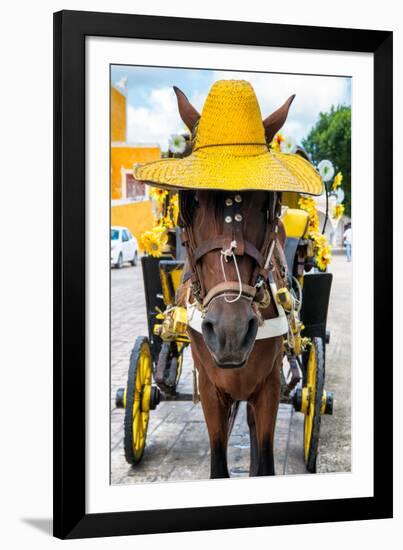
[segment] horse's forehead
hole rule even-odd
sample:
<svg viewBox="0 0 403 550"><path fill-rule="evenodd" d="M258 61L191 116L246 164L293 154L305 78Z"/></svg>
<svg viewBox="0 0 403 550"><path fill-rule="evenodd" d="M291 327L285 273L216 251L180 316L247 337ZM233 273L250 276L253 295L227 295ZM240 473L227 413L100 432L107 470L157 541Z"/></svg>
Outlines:
<svg viewBox="0 0 403 550"><path fill-rule="evenodd" d="M198 239L207 239L222 233L228 217L234 220L235 216L241 214L242 223L240 227L243 237L254 242L261 239L265 229L266 215L269 193L261 191L250 191L246 192L230 191L197 191L197 201L200 207L196 209L194 220L194 225ZM226 201L231 200L230 204ZM240 195L241 201L238 200Z"/></svg>

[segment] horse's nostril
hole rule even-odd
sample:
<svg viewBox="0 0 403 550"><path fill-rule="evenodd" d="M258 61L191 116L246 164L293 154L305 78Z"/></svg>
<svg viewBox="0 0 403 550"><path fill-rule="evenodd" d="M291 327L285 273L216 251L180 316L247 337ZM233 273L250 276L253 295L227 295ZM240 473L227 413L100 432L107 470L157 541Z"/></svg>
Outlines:
<svg viewBox="0 0 403 550"><path fill-rule="evenodd" d="M205 335L209 335L209 336L214 333L213 323L209 321L204 321L203 326L203 331L207 334Z"/></svg>
<svg viewBox="0 0 403 550"><path fill-rule="evenodd" d="M252 317L249 321L243 342L243 346L248 347L252 344L256 336L258 325L257 319L256 317Z"/></svg>
<svg viewBox="0 0 403 550"><path fill-rule="evenodd" d="M204 320L202 324L202 332L205 340L212 349L216 349L215 348L217 344L217 336L214 329L214 323L208 320Z"/></svg>

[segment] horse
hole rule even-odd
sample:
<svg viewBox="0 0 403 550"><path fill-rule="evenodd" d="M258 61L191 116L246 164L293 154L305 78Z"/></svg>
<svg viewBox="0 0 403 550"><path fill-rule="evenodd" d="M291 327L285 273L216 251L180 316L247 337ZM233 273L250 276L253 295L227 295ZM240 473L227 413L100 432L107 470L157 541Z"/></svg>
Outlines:
<svg viewBox="0 0 403 550"><path fill-rule="evenodd" d="M264 321L276 318L278 313L273 289L286 286L287 269L284 255L285 231L280 219L281 195L273 191L226 192L198 190L179 190L180 219L187 256L181 295L187 294L188 303L196 305L202 311L201 332L189 326L190 347L194 363L198 373L200 399L207 427L210 446L210 478L228 478L227 446L240 401L247 401L247 419L250 435L250 476L275 475L273 444L277 413L280 399L281 369L284 352L282 335L257 340L258 329ZM177 97L179 114L188 128L194 133L200 116L181 90L174 88ZM283 106L263 121L267 143L271 141L285 121L293 95Z"/></svg>

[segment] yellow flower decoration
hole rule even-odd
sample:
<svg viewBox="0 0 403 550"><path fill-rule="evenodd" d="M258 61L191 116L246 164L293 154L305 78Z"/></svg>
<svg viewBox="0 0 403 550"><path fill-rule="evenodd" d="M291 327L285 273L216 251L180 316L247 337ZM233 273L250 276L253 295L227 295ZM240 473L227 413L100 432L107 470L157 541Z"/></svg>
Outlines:
<svg viewBox="0 0 403 550"><path fill-rule="evenodd" d="M270 149L277 152L280 152L281 148L281 143L286 140L285 139L283 135L279 132L274 136L274 137L270 144Z"/></svg>
<svg viewBox="0 0 403 550"><path fill-rule="evenodd" d="M317 255L316 256L316 262L317 266L321 271L325 271L327 267L331 261L332 258L331 254L331 250L330 246L324 246L319 250Z"/></svg>
<svg viewBox="0 0 403 550"><path fill-rule="evenodd" d="M159 223L163 226L168 229L172 229L174 228L174 224L170 215L169 214L166 216L164 216L159 219Z"/></svg>
<svg viewBox="0 0 403 550"><path fill-rule="evenodd" d="M322 271L324 271L331 261L332 257L331 252L331 247L328 241L327 237L319 232L308 235L313 240L314 244L314 251L316 264L318 268Z"/></svg>
<svg viewBox="0 0 403 550"><path fill-rule="evenodd" d="M329 263L330 263L332 258L331 253L331 247L326 236L321 233L319 227L319 219L316 207L316 201L311 197L302 196L298 203L301 209L306 211L308 214L308 237L314 242L314 255L317 267L321 270L324 271Z"/></svg>
<svg viewBox="0 0 403 550"><path fill-rule="evenodd" d="M168 191L164 189L153 187L150 190L150 197L154 200L155 200L161 204L163 203L168 194Z"/></svg>
<svg viewBox="0 0 403 550"><path fill-rule="evenodd" d="M332 210L332 218L336 220L340 219L343 214L345 209L344 205L340 204L338 204L334 206Z"/></svg>
<svg viewBox="0 0 403 550"><path fill-rule="evenodd" d="M315 200L311 197L306 197L304 196L299 199L298 203L300 208L308 213L308 234L313 233L319 232L319 218L317 213L316 204Z"/></svg>
<svg viewBox="0 0 403 550"><path fill-rule="evenodd" d="M142 247L146 253L154 257L159 257L163 254L163 250L167 243L168 239L166 228L162 225L156 225L153 229L143 232L140 238L140 242Z"/></svg>
<svg viewBox="0 0 403 550"><path fill-rule="evenodd" d="M179 211L178 195L177 193L172 196L170 200L169 207L171 218L174 226L177 226Z"/></svg>
<svg viewBox="0 0 403 550"><path fill-rule="evenodd" d="M338 187L342 184L343 176L341 172L338 172L333 180L332 189L336 191Z"/></svg>

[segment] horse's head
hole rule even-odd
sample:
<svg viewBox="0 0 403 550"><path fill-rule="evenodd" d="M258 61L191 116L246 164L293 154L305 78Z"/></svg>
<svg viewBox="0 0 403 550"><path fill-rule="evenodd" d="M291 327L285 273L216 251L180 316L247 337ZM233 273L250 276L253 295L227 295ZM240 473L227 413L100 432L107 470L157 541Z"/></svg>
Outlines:
<svg viewBox="0 0 403 550"><path fill-rule="evenodd" d="M205 310L202 331L205 342L217 365L222 368L233 368L242 367L246 362L254 344L258 327L258 319L253 300L255 272L259 266L255 258L261 249L267 232L269 200L269 193L256 191L241 193L199 191L195 196L197 206L193 209L192 231L196 256L200 256L197 268L203 292Z"/></svg>
<svg viewBox="0 0 403 550"><path fill-rule="evenodd" d="M270 269L267 260L271 243L278 235L272 236L278 230L277 193L265 191L238 192L234 182L234 191L191 191L181 192L183 206L190 201L193 207L186 212L181 211L193 282L193 293L202 305L204 313L202 328L204 340L217 366L224 368L242 367L246 362L255 342L258 328L257 301L261 304L262 286L256 282L265 283ZM233 124L225 124L233 117L242 116L242 120L247 120L249 134L247 138L251 144L250 155L256 154L256 144L261 154L268 151L264 142L269 143L285 121L293 96L288 99L283 106L262 121L256 98L250 85L241 82L234 85L243 103L220 112L221 124L217 122L217 114L199 123L200 115L180 90L175 88L180 116L191 132L196 149L208 148L208 154L213 166L215 161L219 165L222 144L235 145L235 159L238 151L237 145L247 145L243 141L245 123L238 124L235 135L230 134ZM215 145L214 131L223 134L216 136L219 144ZM217 113L217 104L211 112Z"/></svg>

